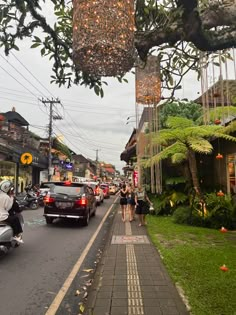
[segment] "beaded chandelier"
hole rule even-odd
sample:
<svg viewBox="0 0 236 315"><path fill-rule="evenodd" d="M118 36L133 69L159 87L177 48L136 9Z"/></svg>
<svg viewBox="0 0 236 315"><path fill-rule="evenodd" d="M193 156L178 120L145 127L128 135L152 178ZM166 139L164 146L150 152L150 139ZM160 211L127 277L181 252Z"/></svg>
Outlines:
<svg viewBox="0 0 236 315"><path fill-rule="evenodd" d="M147 59L146 64L140 60L138 62L136 68L136 103L145 105L146 104L155 104L159 102L161 97L161 86L160 73L159 60L157 56L150 55Z"/></svg>
<svg viewBox="0 0 236 315"><path fill-rule="evenodd" d="M134 63L134 32L135 28L134 19L134 0L73 0L73 57L75 65L78 69L95 76L112 76L123 75L131 69Z"/></svg>

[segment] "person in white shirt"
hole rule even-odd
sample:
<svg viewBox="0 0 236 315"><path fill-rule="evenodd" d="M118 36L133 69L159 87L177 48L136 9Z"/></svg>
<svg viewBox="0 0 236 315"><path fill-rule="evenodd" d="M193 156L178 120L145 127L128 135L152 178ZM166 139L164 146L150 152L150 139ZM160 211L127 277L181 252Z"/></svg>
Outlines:
<svg viewBox="0 0 236 315"><path fill-rule="evenodd" d="M13 231L13 235L16 240L21 243L23 243L22 238L22 232L23 232L21 224L18 217L15 215L11 215L10 216L9 211L12 207L14 199L13 200L14 187L13 183L8 180L4 180L0 182L0 222L2 222L6 223L12 227Z"/></svg>
<svg viewBox="0 0 236 315"><path fill-rule="evenodd" d="M143 226L146 225L146 216L149 212L149 206L153 205L152 204L147 195L144 189L140 184L137 189L135 195L136 213L138 215L139 219L139 226Z"/></svg>

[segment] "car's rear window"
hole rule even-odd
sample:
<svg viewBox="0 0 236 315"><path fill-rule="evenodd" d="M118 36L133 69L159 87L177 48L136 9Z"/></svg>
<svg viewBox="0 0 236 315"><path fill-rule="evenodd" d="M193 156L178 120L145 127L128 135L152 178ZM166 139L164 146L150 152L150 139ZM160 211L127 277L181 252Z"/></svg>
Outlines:
<svg viewBox="0 0 236 315"><path fill-rule="evenodd" d="M63 194L74 195L83 194L85 191L85 186L78 183L73 183L67 184L63 182L57 182L55 183L44 183L43 186L45 187L41 187L42 185L39 187L42 188L50 188L50 192L55 193L59 193Z"/></svg>
<svg viewBox="0 0 236 315"><path fill-rule="evenodd" d="M99 185L103 188L108 188L109 186L105 184L104 184Z"/></svg>

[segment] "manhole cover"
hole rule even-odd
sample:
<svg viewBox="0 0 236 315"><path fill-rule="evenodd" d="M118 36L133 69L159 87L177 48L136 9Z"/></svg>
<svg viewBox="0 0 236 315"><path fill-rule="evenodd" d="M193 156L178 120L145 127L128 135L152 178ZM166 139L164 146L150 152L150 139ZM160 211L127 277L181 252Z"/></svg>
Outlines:
<svg viewBox="0 0 236 315"><path fill-rule="evenodd" d="M111 244L148 244L150 243L146 235L136 235L138 236L132 235L120 235L116 236L113 236L112 239Z"/></svg>

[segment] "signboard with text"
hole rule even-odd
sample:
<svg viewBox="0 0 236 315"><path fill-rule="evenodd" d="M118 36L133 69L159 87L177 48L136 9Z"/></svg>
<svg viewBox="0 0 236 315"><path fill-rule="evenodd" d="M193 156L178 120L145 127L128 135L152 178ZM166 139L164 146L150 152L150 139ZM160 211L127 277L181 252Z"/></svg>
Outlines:
<svg viewBox="0 0 236 315"><path fill-rule="evenodd" d="M133 178L134 186L137 187L138 185L138 171L134 170L133 174Z"/></svg>

